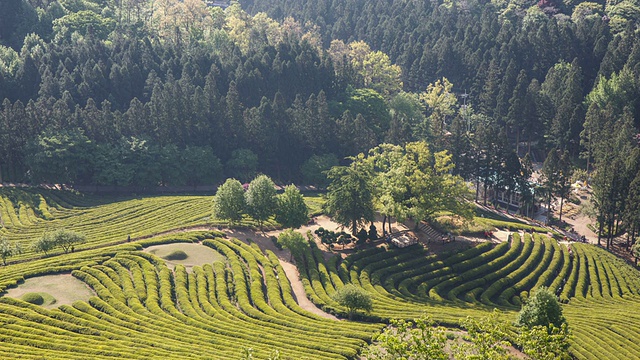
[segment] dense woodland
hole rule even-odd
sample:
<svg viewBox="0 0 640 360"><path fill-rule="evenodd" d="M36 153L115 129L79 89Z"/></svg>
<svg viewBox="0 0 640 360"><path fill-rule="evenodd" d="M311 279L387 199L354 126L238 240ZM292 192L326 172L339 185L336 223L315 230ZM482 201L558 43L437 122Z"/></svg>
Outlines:
<svg viewBox="0 0 640 360"><path fill-rule="evenodd" d="M206 6L203 1L7 0L0 12L0 155L0 177L4 181L146 186L219 183L227 175L247 181L260 171L282 182L292 181L327 185L321 171L384 142L400 145L425 139L435 151L448 150L456 166L454 172L468 180L478 179L486 187L523 193L530 202L534 191L526 185L533 161L547 161L546 174L558 174L562 166L587 170L594 186L600 233L614 234L623 221L634 234L640 221L640 156L638 132L640 121L640 37L636 28L640 9L634 1L584 2L549 0L522 2L337 0L329 1L244 0L225 9ZM562 196L568 180L548 177L546 193Z"/></svg>

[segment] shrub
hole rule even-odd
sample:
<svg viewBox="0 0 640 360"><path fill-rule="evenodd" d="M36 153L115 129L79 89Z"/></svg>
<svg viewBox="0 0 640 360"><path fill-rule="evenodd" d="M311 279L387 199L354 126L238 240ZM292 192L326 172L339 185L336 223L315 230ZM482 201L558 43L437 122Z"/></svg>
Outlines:
<svg viewBox="0 0 640 360"><path fill-rule="evenodd" d="M175 250L163 257L166 260L171 260L169 261L176 260L184 260L188 258L188 254L181 250Z"/></svg>
<svg viewBox="0 0 640 360"><path fill-rule="evenodd" d="M39 305L40 305L44 304L44 300L43 296L37 293L26 293L20 298L24 301L32 304Z"/></svg>
<svg viewBox="0 0 640 360"><path fill-rule="evenodd" d="M332 298L341 305L347 308L349 319L351 319L358 310L362 310L369 312L373 309L371 295L363 289L352 284L347 284L335 292Z"/></svg>
<svg viewBox="0 0 640 360"><path fill-rule="evenodd" d="M562 313L562 309L555 294L545 287L540 287L529 298L518 315L516 322L518 326L525 326L532 329L535 326L546 326L553 325L559 329L566 321Z"/></svg>

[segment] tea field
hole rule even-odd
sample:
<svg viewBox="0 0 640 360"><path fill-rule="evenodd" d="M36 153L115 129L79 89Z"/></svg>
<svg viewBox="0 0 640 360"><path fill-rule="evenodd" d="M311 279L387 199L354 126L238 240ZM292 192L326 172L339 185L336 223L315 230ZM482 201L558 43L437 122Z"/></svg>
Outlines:
<svg viewBox="0 0 640 360"><path fill-rule="evenodd" d="M93 296L69 305L47 308L6 296L0 296L0 352L3 358L48 359L164 358L179 359L235 359L250 347L256 359L265 359L276 349L286 359L353 359L389 319L415 319L426 313L442 325L455 326L467 316L480 317L497 307L506 321L511 321L532 289L547 285L560 296L571 331L571 354L578 359L640 359L640 272L600 248L584 244L565 245L543 235L514 233L507 244L478 243L458 251L432 253L426 248L390 249L379 247L361 250L343 259L338 256L328 257L313 244L296 260L308 299L327 312L343 316L346 310L332 300L333 293L347 282L363 288L373 295L373 312L361 315L357 321L336 321L308 312L297 304L289 281L275 253L261 250L255 243L234 239L211 227L224 224L210 218L211 196L165 196L130 198L100 197L57 191L1 189L0 198L1 235L22 245L25 251L0 268L0 292L19 285L25 279L45 275L70 273L89 287ZM194 243L218 254L208 264L186 267L177 262L168 266L165 260L142 249L167 244ZM39 254L29 249L30 242L52 228L66 228L86 233L88 241L70 253ZM242 226L253 226L249 218Z"/></svg>

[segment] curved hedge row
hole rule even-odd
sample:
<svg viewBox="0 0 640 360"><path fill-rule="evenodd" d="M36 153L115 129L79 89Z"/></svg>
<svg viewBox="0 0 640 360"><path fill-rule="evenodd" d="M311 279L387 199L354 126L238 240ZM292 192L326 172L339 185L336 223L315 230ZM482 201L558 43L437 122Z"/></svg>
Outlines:
<svg viewBox="0 0 640 360"><path fill-rule="evenodd" d="M614 256L599 248L584 244L561 245L551 238L535 235L514 233L510 242L493 245L487 242L456 254L430 254L426 249L418 248L400 249L379 247L362 251L341 261L337 256L326 262L313 246L309 248L302 261L298 262L303 281L311 285L305 288L311 299L320 306L335 307L333 303L323 300L323 291L330 294L345 283L352 283L368 291L373 296L373 311L364 318L385 320L396 318L412 319L426 313L442 324L457 325L458 320L469 315L480 316L494 307L504 310L505 317L513 318L521 303L526 300L530 291L541 286L549 286L566 304L568 322L574 334L571 351L578 359L640 359L640 345L634 340L640 338L640 312L633 310L640 308L640 273ZM601 309L592 313L584 313L579 309L586 306ZM606 336L583 330L589 327L601 330ZM585 326L576 331L574 326ZM607 309L616 312L611 315Z"/></svg>
<svg viewBox="0 0 640 360"><path fill-rule="evenodd" d="M172 272L159 257L139 251L140 244L127 244L99 250L86 251L29 263L32 267L29 277L50 272L47 267L71 269L73 275L90 286L96 294L86 302L80 301L51 310L7 297L0 297L0 350L5 358L26 358L103 359L115 357L133 359L166 358L227 359L240 357L244 348L254 348L254 356L265 358L276 348L285 358L308 359L353 359L360 349L382 325L330 320L308 312L299 307L293 298L291 287L277 258L271 251L265 255L255 244L247 244L235 239L223 239L208 233L185 234L185 240L176 235L163 237L166 242L189 241L206 237L203 243L224 255L225 260L189 270L179 264ZM10 284L9 278L21 276L16 268L27 269L27 264L13 265L17 270L1 274L4 284ZM149 239L148 244L162 243L157 239ZM329 286L328 278L320 283Z"/></svg>

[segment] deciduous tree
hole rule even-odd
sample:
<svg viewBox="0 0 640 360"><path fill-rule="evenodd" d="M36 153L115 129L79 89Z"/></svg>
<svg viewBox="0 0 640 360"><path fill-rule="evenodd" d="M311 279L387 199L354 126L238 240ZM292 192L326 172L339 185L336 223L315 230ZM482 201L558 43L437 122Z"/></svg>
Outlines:
<svg viewBox="0 0 640 360"><path fill-rule="evenodd" d="M213 200L213 216L219 219L228 220L232 223L235 223L241 220L246 209L245 192L241 183L235 179L227 179L217 190Z"/></svg>
<svg viewBox="0 0 640 360"><path fill-rule="evenodd" d="M373 193L373 186L372 182L373 178L371 166L362 161L365 156L361 155L356 158L351 158L352 164L348 166L341 166L333 167L328 173L328 178L332 181L328 188L327 201L325 205L328 214L337 222L346 227L350 227L354 236L358 231L358 227L373 220L374 216Z"/></svg>
<svg viewBox="0 0 640 360"><path fill-rule="evenodd" d="M373 308L373 304L371 296L368 292L361 288L352 284L346 284L335 292L332 298L341 305L347 308L348 318L352 319L355 313L360 310L367 312L370 312Z"/></svg>
<svg viewBox="0 0 640 360"><path fill-rule="evenodd" d="M282 194L277 195L277 205L275 211L275 220L285 227L294 228L298 228L302 225L307 223L309 219L308 208L301 193L295 185L288 185Z"/></svg>
<svg viewBox="0 0 640 360"><path fill-rule="evenodd" d="M265 175L260 175L253 180L252 180L245 194L247 209L248 214L258 222L260 229L262 229L263 223L273 215L277 204L275 185L269 177Z"/></svg>

